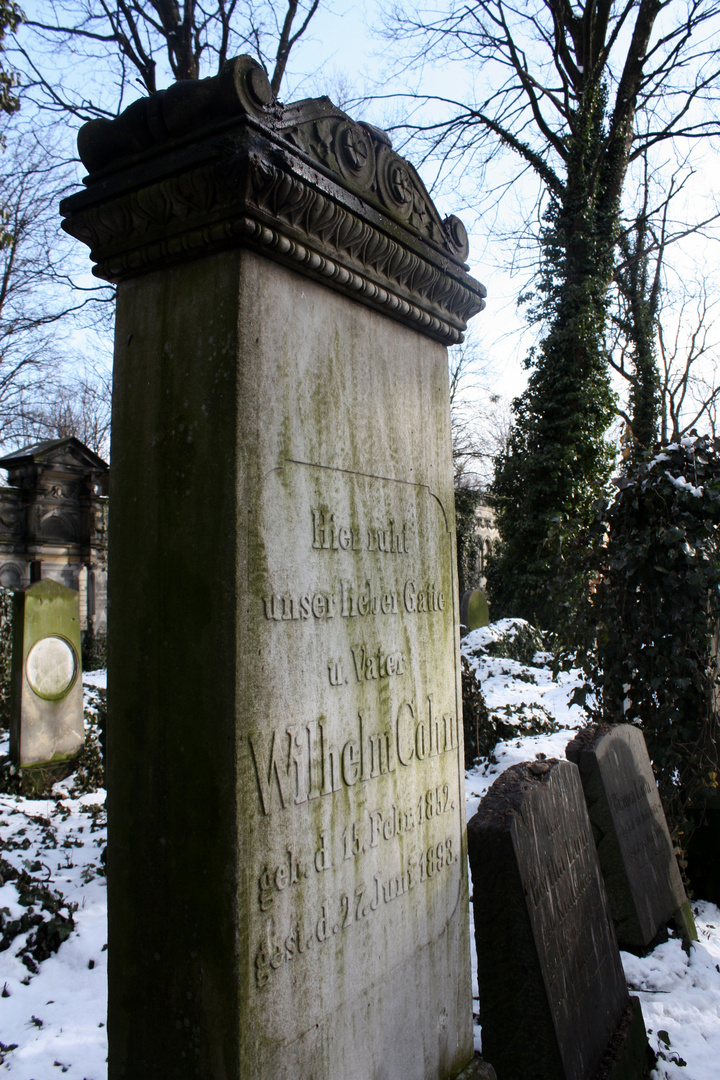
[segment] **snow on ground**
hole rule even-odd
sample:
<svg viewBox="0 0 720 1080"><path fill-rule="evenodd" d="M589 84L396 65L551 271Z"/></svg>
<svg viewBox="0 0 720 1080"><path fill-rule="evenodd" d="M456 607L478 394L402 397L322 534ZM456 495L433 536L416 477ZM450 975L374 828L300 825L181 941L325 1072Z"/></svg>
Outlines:
<svg viewBox="0 0 720 1080"><path fill-rule="evenodd" d="M679 939L671 939L643 959L622 951L621 956L629 987L640 999L651 1046L658 1055L657 1067L652 1074L652 1080L717 1080L720 1076L720 908L699 900L693 906L700 941L686 954ZM499 638L513 638L521 624L520 620L502 620L466 636L460 648L479 679L491 714L518 720L519 735L497 745L491 759L466 774L466 807L468 819L475 813L482 797L502 771L514 764L538 758L564 757L565 747L583 721L583 709L568 703L580 673L561 673L555 682L541 652L528 663L487 654ZM544 718L557 729L545 735L524 735L520 729ZM473 992L477 1000L476 958L473 954ZM476 1048L481 1049L481 1030L476 1024Z"/></svg>
<svg viewBox="0 0 720 1080"><path fill-rule="evenodd" d="M686 955L679 939L673 939L659 946L647 957L641 958L625 953L621 953L627 981L632 991L640 998L643 1014L653 1048L662 1055L654 1077L670 1080L716 1080L720 1074L720 909L715 905L701 901L693 904L699 940Z"/></svg>
<svg viewBox="0 0 720 1080"><path fill-rule="evenodd" d="M7 869L0 865L0 931L13 938L9 948L0 943L0 1072L24 1080L51 1080L63 1074L70 1080L106 1080L106 894L101 857L105 844L104 791L79 793L72 777L55 787L51 798L31 800L0 792L0 858L26 877L8 879ZM640 997L652 1047L660 1054L652 1080L717 1080L720 1075L720 909L701 900L694 905L700 940L686 955L678 939L669 940L644 958L621 954L629 986ZM566 745L582 722L582 709L568 703L578 676L566 672L553 682L546 656L525 645L520 659L488 654L516 637L520 623L505 620L466 636L461 649L478 676L490 711L504 724L514 724L516 733L499 744L490 759L466 774L466 810L469 818L498 774L514 763L538 758L563 757ZM31 913L45 921L44 931L33 925L15 934L10 925ZM84 675L88 705L96 688L105 686L104 672ZM56 952L41 960L43 941L51 941L54 933L65 937ZM21 905L18 883L31 903ZM474 994L477 998L476 962L473 955ZM0 740L0 755L7 754L7 740ZM480 1029L476 1027L476 1045L480 1048ZM68 933L70 912L75 926Z"/></svg>
<svg viewBox="0 0 720 1080"><path fill-rule="evenodd" d="M107 1001L107 903L102 854L106 844L105 791L82 793L74 789L74 776L55 786L51 798L29 799L0 792L0 860L0 935L0 1045L0 1071L23 1080L50 1080L63 1074L75 1080L105 1080L107 1073L106 1005ZM92 673L84 678L86 707L91 705L94 687L105 685L104 673ZM64 938L56 953L42 946L54 944ZM7 737L0 745L0 754L7 754ZM11 926L24 918L28 928Z"/></svg>
<svg viewBox="0 0 720 1080"><path fill-rule="evenodd" d="M489 711L507 722L518 724L518 737L498 743L490 760L466 775L466 807L468 820L476 812L481 798L501 772L515 764L538 758L564 757L566 745L583 722L584 712L578 705L569 705L569 699L578 681L578 673L562 672L554 682L544 653L535 653L532 663L524 663L511 658L488 655L485 650L501 639L513 638L515 630L524 625L520 620L505 619L469 633L462 641L461 650L480 682ZM523 728L540 727L547 729L543 734L525 734Z"/></svg>

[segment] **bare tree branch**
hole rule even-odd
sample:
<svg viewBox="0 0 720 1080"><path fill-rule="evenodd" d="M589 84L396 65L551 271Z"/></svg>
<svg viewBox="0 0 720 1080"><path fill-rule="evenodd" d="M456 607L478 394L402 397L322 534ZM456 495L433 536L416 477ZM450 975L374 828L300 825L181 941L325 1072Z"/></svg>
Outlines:
<svg viewBox="0 0 720 1080"><path fill-rule="evenodd" d="M158 89L158 79L195 79L216 73L228 57L250 49L270 71L274 93L278 94L292 52L303 38L322 0L181 0L52 0L37 0L32 17L21 26L21 38L16 51L26 93L40 105L82 117L115 115L127 103L126 94L134 81L148 94ZM81 72L85 72L98 91L94 99L85 91ZM98 80L98 71L112 71L115 78Z"/></svg>

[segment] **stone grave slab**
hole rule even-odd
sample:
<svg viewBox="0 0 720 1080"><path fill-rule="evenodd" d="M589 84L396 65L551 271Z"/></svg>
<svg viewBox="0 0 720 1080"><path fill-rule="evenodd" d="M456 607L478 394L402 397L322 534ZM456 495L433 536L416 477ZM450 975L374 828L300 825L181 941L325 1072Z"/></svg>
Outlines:
<svg viewBox="0 0 720 1080"><path fill-rule="evenodd" d="M582 730L566 749L566 757L578 765L618 940L622 948L645 951L671 921L675 921L685 938L697 940L691 909L686 896L642 731L633 725L595 725Z"/></svg>
<svg viewBox="0 0 720 1080"><path fill-rule="evenodd" d="M377 129L355 122L326 98L280 106L260 66L248 57L230 61L215 79L177 85L131 107L116 120L85 125L78 146L90 174L85 191L64 202L65 229L90 245L97 274L118 283L113 406L113 512L110 523L109 726L109 1077L276 1080L442 1080L479 1073L473 1053L457 630L458 618L446 345L460 339L468 319L483 306L484 289L466 273L467 237L457 218L440 219L417 173Z"/></svg>
<svg viewBox="0 0 720 1080"><path fill-rule="evenodd" d="M628 994L577 768L569 762L552 760L511 767L496 780L468 825L468 842L473 884L473 902L478 964L483 1055L495 1067L499 1080L596 1080L597 1076L635 1080L649 1075L649 1051L639 1002Z"/></svg>
<svg viewBox="0 0 720 1080"><path fill-rule="evenodd" d="M480 589L466 591L462 598L460 608L461 637L473 630L489 624L490 619L488 602L484 592Z"/></svg>
<svg viewBox="0 0 720 1080"><path fill-rule="evenodd" d="M10 758L22 767L60 763L72 758L83 747L85 739L82 681L79 605L79 593L52 580L44 580L14 594L11 700Z"/></svg>

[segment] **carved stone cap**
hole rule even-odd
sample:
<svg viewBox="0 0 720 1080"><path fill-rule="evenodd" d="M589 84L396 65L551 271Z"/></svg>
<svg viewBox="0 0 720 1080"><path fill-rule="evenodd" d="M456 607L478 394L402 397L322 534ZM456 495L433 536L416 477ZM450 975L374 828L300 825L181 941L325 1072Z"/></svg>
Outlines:
<svg viewBox="0 0 720 1080"><path fill-rule="evenodd" d="M468 320L484 307L485 288L467 274L468 239L462 223L453 215L442 221L414 167L393 151L388 135L368 124L355 122L326 98L311 99L284 106L274 101L264 69L248 56L228 61L213 79L183 82L132 104L115 120L92 120L78 132L80 158L89 170L85 190L62 201L63 229L90 246L95 275L115 283L166 265L236 246L249 246L449 345L461 340Z"/></svg>

